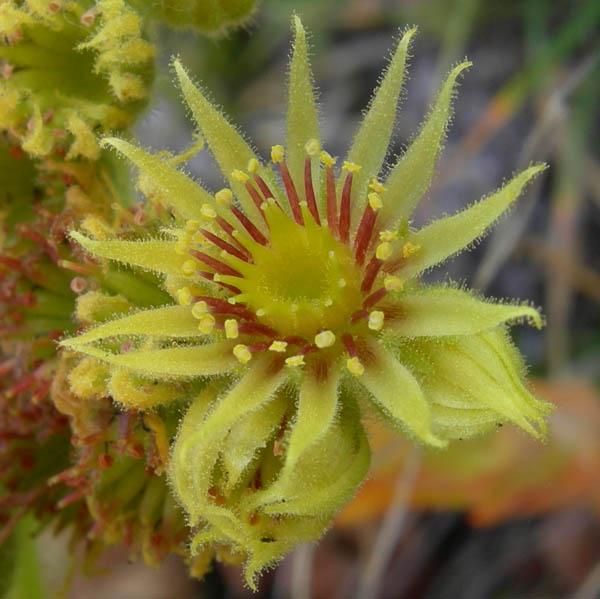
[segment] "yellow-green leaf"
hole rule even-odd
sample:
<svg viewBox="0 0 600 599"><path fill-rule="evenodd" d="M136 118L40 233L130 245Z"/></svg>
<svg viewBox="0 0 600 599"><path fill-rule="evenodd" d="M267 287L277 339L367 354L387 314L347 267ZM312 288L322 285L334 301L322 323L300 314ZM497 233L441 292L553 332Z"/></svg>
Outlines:
<svg viewBox="0 0 600 599"><path fill-rule="evenodd" d="M531 179L545 169L545 165L536 165L520 173L498 191L461 212L452 216L438 219L411 236L410 241L421 249L408 259L400 271L402 278L411 278L432 266L447 259L466 247L485 234L488 229L517 198L524 187Z"/></svg>
<svg viewBox="0 0 600 599"><path fill-rule="evenodd" d="M455 67L450 73L439 92L435 103L419 134L411 144L392 170L385 183L387 190L384 197L384 204L379 216L379 222L383 227L392 226L403 217L408 218L422 197L430 186L438 156L442 148L445 134L451 114L451 106L457 77L465 69L471 66L471 62L463 62Z"/></svg>

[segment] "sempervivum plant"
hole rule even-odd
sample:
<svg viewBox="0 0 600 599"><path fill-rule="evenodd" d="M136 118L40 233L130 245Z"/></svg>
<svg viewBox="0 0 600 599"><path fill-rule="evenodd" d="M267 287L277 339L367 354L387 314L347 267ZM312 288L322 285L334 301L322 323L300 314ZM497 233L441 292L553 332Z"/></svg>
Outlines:
<svg viewBox="0 0 600 599"><path fill-rule="evenodd" d="M94 257L160 273L173 302L110 320L62 342L63 346L107 364L114 376L124 372L156 382L209 381L189 408L173 445L169 467L173 489L187 512L194 532L192 551L215 542L247 557L246 580L252 587L256 573L298 543L320 537L336 511L352 496L369 468L369 448L360 419L369 411L422 444L443 448L450 438L477 434L508 420L535 436L543 435L548 405L532 396L523 385L524 366L506 331L506 323L526 319L539 327L542 319L533 307L512 303L493 303L452 285L426 285L418 279L423 272L472 244L510 207L528 181L545 167L533 165L477 204L415 231L409 224L412 211L429 186L449 118L456 80L468 62L454 68L441 88L427 121L403 156L383 172L412 30L403 35L344 160L338 161L322 149L304 31L297 18L290 74L286 145L271 148L271 165L263 161L190 79L179 62L174 65L186 102L230 186L212 195L164 159L116 138L104 140L140 167L139 186L150 202L167 208L175 219L159 235L143 240L95 238L73 231L72 238Z"/></svg>
<svg viewBox="0 0 600 599"><path fill-rule="evenodd" d="M131 124L135 115L146 103L153 74L155 48L146 40L143 20L122 0L77 0L66 2L62 0L0 0L0 129L8 130L12 137L20 141L25 151L36 156L45 156L55 151L69 159L80 157L95 160L100 155L96 137L97 133L122 129Z"/></svg>

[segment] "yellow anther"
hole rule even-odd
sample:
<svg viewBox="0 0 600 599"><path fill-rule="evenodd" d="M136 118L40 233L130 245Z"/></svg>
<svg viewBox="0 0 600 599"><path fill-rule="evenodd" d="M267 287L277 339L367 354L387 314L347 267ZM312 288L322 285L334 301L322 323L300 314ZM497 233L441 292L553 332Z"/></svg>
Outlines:
<svg viewBox="0 0 600 599"><path fill-rule="evenodd" d="M246 345L238 344L233 349L233 353L240 363L245 364L251 360L252 354Z"/></svg>
<svg viewBox="0 0 600 599"><path fill-rule="evenodd" d="M353 173L357 173L361 170L361 166L354 163L348 161L344 161L343 163L342 170L344 170Z"/></svg>
<svg viewBox="0 0 600 599"><path fill-rule="evenodd" d="M232 297L227 298L227 302L232 305L235 305L237 302L236 298L234 296L230 296Z"/></svg>
<svg viewBox="0 0 600 599"><path fill-rule="evenodd" d="M179 304L183 306L188 306L191 304L192 296L190 289L187 287L182 287L177 292L177 299Z"/></svg>
<svg viewBox="0 0 600 599"><path fill-rule="evenodd" d="M410 242L407 242L403 245L402 250L402 254L403 258L407 259L408 258L419 251L422 247L420 245L416 245Z"/></svg>
<svg viewBox="0 0 600 599"><path fill-rule="evenodd" d="M320 161L324 164L329 167L331 167L336 163L337 159L337 158L332 157L327 151L323 150L320 153Z"/></svg>
<svg viewBox="0 0 600 599"><path fill-rule="evenodd" d="M377 246L376 251L376 255L377 259L381 260L385 260L389 258L393 253L393 249L392 245L388 242L382 242Z"/></svg>
<svg viewBox="0 0 600 599"><path fill-rule="evenodd" d="M292 356L287 358L285 361L286 364L290 366L295 367L300 366L305 364L303 355L295 355L297 356Z"/></svg>
<svg viewBox="0 0 600 599"><path fill-rule="evenodd" d="M221 278L218 272L213 274L213 279L211 279L215 282L221 282Z"/></svg>
<svg viewBox="0 0 600 599"><path fill-rule="evenodd" d="M266 313L266 311L264 309L260 308L255 311L256 316L261 317L265 315Z"/></svg>
<svg viewBox="0 0 600 599"><path fill-rule="evenodd" d="M333 300L330 298L329 298L324 301L324 305L327 307L329 307L333 305Z"/></svg>
<svg viewBox="0 0 600 599"><path fill-rule="evenodd" d="M369 187L371 190L377 193L381 194L385 192L386 188L374 177L372 177L370 182Z"/></svg>
<svg viewBox="0 0 600 599"><path fill-rule="evenodd" d="M340 278L338 281L338 286L341 288L345 288L347 283L346 284L346 280L344 278Z"/></svg>
<svg viewBox="0 0 600 599"><path fill-rule="evenodd" d="M209 334L212 332L215 325L215 317L208 313L204 315L199 319L198 330L204 334Z"/></svg>
<svg viewBox="0 0 600 599"><path fill-rule="evenodd" d="M373 311L369 314L368 321L368 326L370 330L378 331L382 329L384 321L384 313L381 311Z"/></svg>
<svg viewBox="0 0 600 599"><path fill-rule="evenodd" d="M248 163L247 168L248 172L252 173L256 173L258 170L260 165L257 159L255 158L251 158Z"/></svg>
<svg viewBox="0 0 600 599"><path fill-rule="evenodd" d="M379 210L383 207L383 203L378 193L374 192L368 194L368 201L371 208L375 212Z"/></svg>
<svg viewBox="0 0 600 599"><path fill-rule="evenodd" d="M182 264L181 269L182 273L186 276L191 276L195 273L196 269L196 262L192 259L188 259L190 260L187 260Z"/></svg>
<svg viewBox="0 0 600 599"><path fill-rule="evenodd" d="M208 310L208 304L204 301L197 301L192 308L192 314L194 318L200 319L207 314Z"/></svg>
<svg viewBox="0 0 600 599"><path fill-rule="evenodd" d="M227 206L232 202L233 198L232 191L228 188L223 188L215 194L215 199L218 205Z"/></svg>
<svg viewBox="0 0 600 599"><path fill-rule="evenodd" d="M188 220L185 225L185 229L186 233L192 234L196 232L197 232L201 225L199 221L195 220Z"/></svg>
<svg viewBox="0 0 600 599"><path fill-rule="evenodd" d="M279 352L285 352L287 347L288 343L284 341L273 341L269 348L270 351Z"/></svg>
<svg viewBox="0 0 600 599"><path fill-rule="evenodd" d="M229 339L236 339L239 335L239 330L237 321L234 319L227 319L224 324L225 336Z"/></svg>
<svg viewBox="0 0 600 599"><path fill-rule="evenodd" d="M346 363L347 369L355 376L361 376L364 372L364 366L357 357L353 357L348 359Z"/></svg>
<svg viewBox="0 0 600 599"><path fill-rule="evenodd" d="M395 231L390 231L387 230L379 232L379 236L380 240L383 241L389 242L394 241L398 238L398 233Z"/></svg>
<svg viewBox="0 0 600 599"><path fill-rule="evenodd" d="M307 154L311 156L315 155L319 152L320 148L320 144L318 140L313 138L309 139L305 145L305 150Z"/></svg>
<svg viewBox="0 0 600 599"><path fill-rule="evenodd" d="M235 181L242 183L244 183L249 180L249 178L248 174L238 169L236 169L232 171L231 176Z"/></svg>
<svg viewBox="0 0 600 599"><path fill-rule="evenodd" d="M271 149L271 159L273 163L278 163L282 162L284 157L285 151L282 145L274 145Z"/></svg>
<svg viewBox="0 0 600 599"><path fill-rule="evenodd" d="M208 220L212 220L216 218L217 217L217 213L215 209L209 204L206 203L201 206L200 212L203 218L204 218Z"/></svg>
<svg viewBox="0 0 600 599"><path fill-rule="evenodd" d="M182 256L188 254L189 244L189 239L185 236L181 236L175 244L175 253Z"/></svg>
<svg viewBox="0 0 600 599"><path fill-rule="evenodd" d="M404 285L404 281L400 278L395 276L387 276L384 280L384 286L386 290L391 291L401 291Z"/></svg>
<svg viewBox="0 0 600 599"><path fill-rule="evenodd" d="M315 336L314 341L316 346L321 349L326 348L331 346L335 343L336 337L334 333L330 330L326 330L319 333Z"/></svg>

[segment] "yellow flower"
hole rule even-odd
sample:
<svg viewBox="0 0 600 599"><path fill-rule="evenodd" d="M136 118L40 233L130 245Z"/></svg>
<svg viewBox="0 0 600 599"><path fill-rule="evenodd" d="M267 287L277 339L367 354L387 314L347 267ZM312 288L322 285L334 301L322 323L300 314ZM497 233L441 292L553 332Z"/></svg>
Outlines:
<svg viewBox="0 0 600 599"><path fill-rule="evenodd" d="M352 496L369 467L369 449L361 422L365 410L373 412L420 443L442 448L450 438L478 433L499 422L510 420L536 437L543 433L546 404L532 397L523 385L522 365L504 330L505 323L525 320L541 325L539 313L528 305L493 303L460 288L422 285L420 274L478 240L515 200L527 182L545 167L533 165L476 205L413 232L406 223L429 186L451 110L456 78L470 63L454 67L441 89L428 119L408 150L391 168L385 180L379 180L393 128L412 29L403 35L344 160L338 160L322 149L304 31L298 18L294 20L295 40L290 72L286 146L276 145L271 150L272 165L265 163L192 82L179 62L173 63L185 98L230 187L213 196L166 161L117 138L104 141L132 160L141 169L140 187L150 200L168 208L176 217L161 237L143 241L95 240L73 231L72 238L94 256L160 273L175 303L117 318L63 341L62 345L119 368L161 380L206 379L214 381L190 406L175 442L169 467L173 487L197 531L192 547L218 542L247 555L246 576L251 587L256 573L299 542L318 538L339 508ZM115 339L132 341L128 352L115 351Z"/></svg>

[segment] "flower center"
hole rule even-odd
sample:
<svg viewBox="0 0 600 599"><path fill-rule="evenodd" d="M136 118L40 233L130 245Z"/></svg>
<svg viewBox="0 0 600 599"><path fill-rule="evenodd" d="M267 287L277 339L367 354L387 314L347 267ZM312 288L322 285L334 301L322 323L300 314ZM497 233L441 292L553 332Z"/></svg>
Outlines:
<svg viewBox="0 0 600 599"><path fill-rule="evenodd" d="M350 315L360 307L362 299L360 288L361 275L348 246L335 239L327 228L315 226L301 226L282 214L276 227L271 228L270 246L257 248L253 253L254 263L248 268L239 284L244 303L258 315L260 321L276 330L283 336L298 335L311 339L322 329L338 330L348 322ZM269 211L280 210L270 206Z"/></svg>

